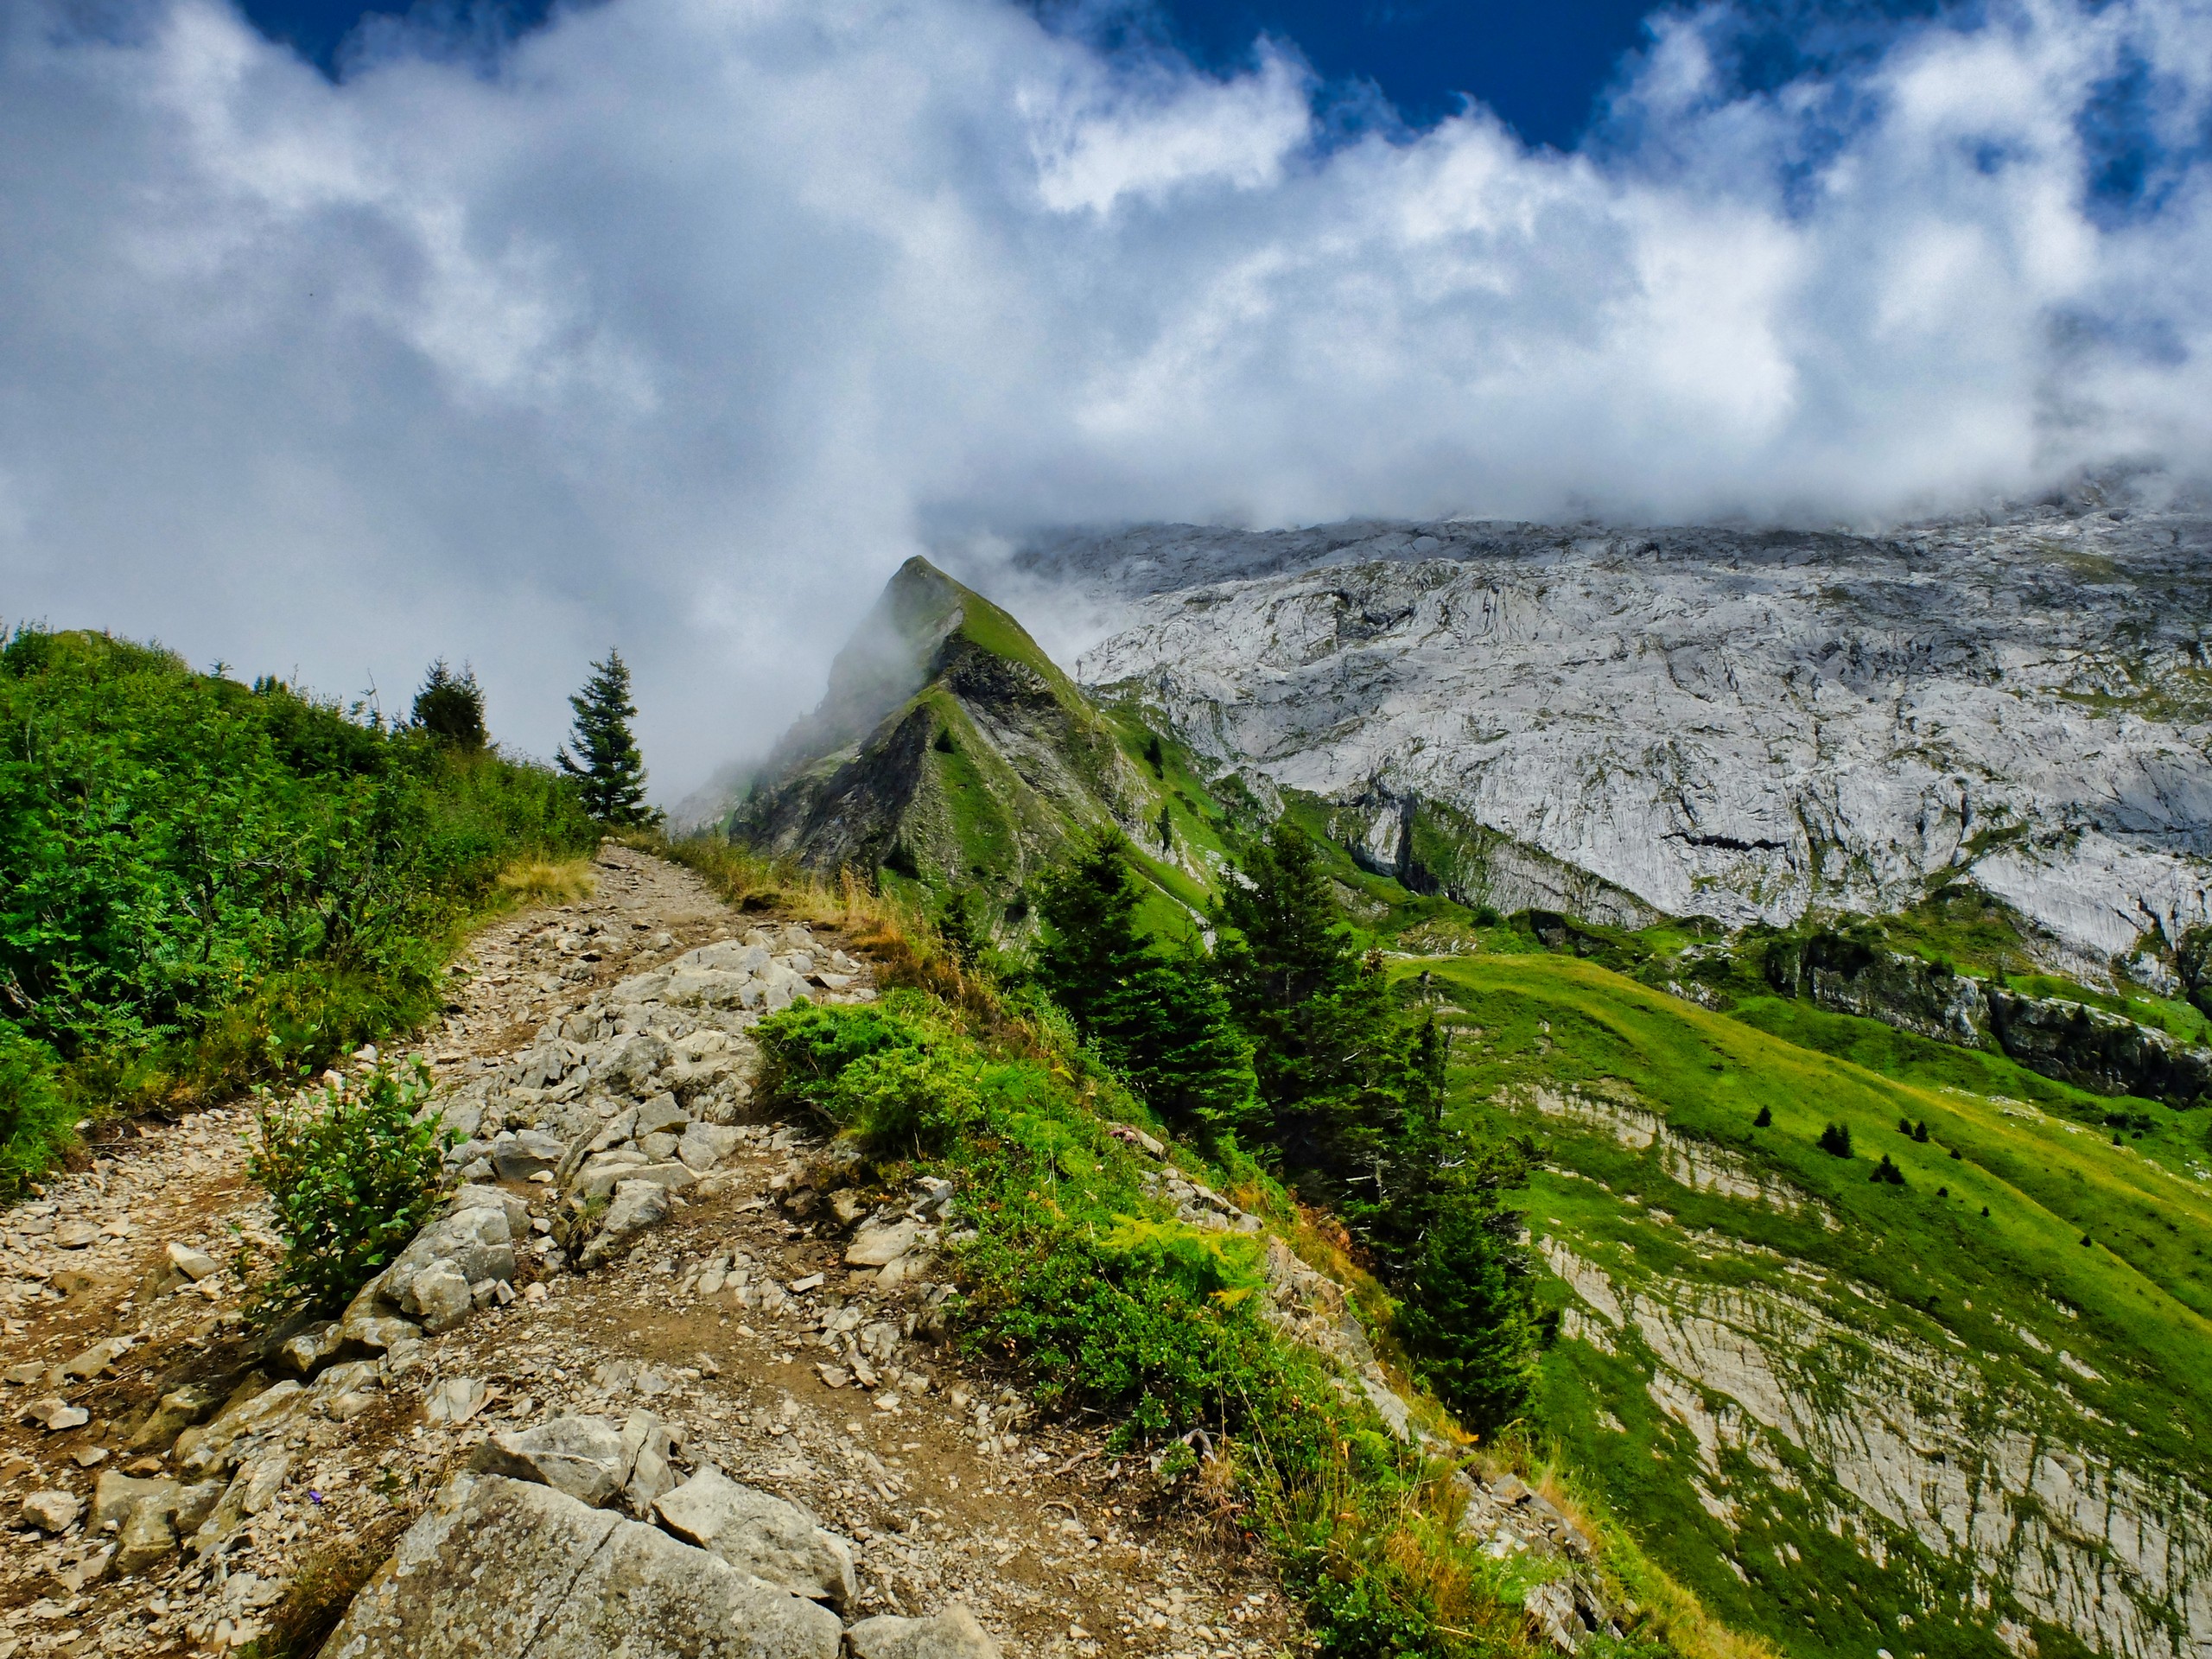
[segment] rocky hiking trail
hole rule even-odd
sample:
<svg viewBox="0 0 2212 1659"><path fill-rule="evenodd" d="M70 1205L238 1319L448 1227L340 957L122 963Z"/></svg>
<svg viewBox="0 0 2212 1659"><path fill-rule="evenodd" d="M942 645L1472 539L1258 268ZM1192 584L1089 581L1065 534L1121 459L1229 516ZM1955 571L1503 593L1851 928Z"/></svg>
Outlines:
<svg viewBox="0 0 2212 1659"><path fill-rule="evenodd" d="M957 1195L936 1181L871 1209L839 1187L810 1128L755 1120L752 1025L794 998L872 998L871 964L832 931L726 907L689 871L610 845L588 900L516 914L484 929L456 976L448 1018L414 1050L433 1070L455 1147L456 1197L339 1321L259 1333L245 1319L239 1245L274 1255L267 1207L245 1173L251 1112L236 1105L169 1124L102 1124L91 1164L0 1217L0 1369L10 1384L0 1434L0 1500L18 1530L0 1563L0 1656L281 1651L328 1624L365 1580L325 1653L751 1654L909 1659L1122 1653L1237 1659L1304 1645L1266 1558L1163 1496L1141 1455L1114 1456L1101 1426L1044 1421L1021 1394L944 1343L934 1246L958 1225Z"/></svg>

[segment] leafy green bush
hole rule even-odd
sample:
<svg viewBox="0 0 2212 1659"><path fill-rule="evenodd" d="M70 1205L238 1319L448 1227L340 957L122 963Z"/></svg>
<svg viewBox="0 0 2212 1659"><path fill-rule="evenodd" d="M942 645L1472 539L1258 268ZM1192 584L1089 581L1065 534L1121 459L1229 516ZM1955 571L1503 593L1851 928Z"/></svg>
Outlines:
<svg viewBox="0 0 2212 1659"><path fill-rule="evenodd" d="M419 1065L410 1075L381 1065L365 1076L264 1107L256 1114L259 1144L250 1154L247 1173L270 1193L286 1248L273 1300L283 1305L334 1311L392 1260L430 1216L440 1198L443 1150L450 1136L435 1116L417 1119L432 1086L428 1069Z"/></svg>
<svg viewBox="0 0 2212 1659"><path fill-rule="evenodd" d="M51 1051L4 1021L0 1021L0 1190L14 1190L44 1169L69 1135L72 1119L67 1103L62 1097Z"/></svg>
<svg viewBox="0 0 2212 1659"><path fill-rule="evenodd" d="M83 1117L121 1099L152 1103L290 1074L433 1011L458 925L471 909L491 900L499 869L519 856L574 856L597 839L572 790L547 770L385 725L369 709L343 709L265 678L252 686L192 671L170 653L94 634L18 629L0 650L0 1009L22 1039L43 1048L49 1064L0 1065L0 1120L10 1130L0 1179L17 1182L50 1160L66 1139L28 1126ZM25 1092L35 1076L51 1082L52 1096Z"/></svg>

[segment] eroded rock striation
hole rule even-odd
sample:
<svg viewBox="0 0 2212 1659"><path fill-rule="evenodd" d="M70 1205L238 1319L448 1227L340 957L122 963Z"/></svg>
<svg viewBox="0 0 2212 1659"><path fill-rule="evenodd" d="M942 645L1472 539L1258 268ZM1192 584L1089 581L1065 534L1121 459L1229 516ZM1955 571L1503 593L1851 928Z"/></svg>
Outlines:
<svg viewBox="0 0 2212 1659"><path fill-rule="evenodd" d="M1137 695L1211 762L1363 808L1370 820L1356 842L1381 867L1405 864L1431 807L1459 850L1419 871L1471 902L1558 909L1634 924L1639 909L1742 923L1789 923L1815 906L1881 913L1912 905L1931 876L1961 870L2050 932L2058 952L2091 972L2207 920L2212 835L2212 514L2087 490L2063 502L1904 528L1887 536L1708 529L1637 530L1474 523L1349 524L1264 535L1177 526L1052 539L1023 556L1027 571L1121 607L1122 628L1079 659L1086 686Z"/></svg>

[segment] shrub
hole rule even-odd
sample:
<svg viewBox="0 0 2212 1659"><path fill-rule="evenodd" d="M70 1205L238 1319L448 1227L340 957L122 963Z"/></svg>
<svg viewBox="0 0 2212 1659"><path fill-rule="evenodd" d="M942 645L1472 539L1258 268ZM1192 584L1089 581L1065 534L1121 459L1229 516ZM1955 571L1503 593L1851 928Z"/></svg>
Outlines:
<svg viewBox="0 0 2212 1659"><path fill-rule="evenodd" d="M1773 1120L1770 1108L1762 1105L1754 1121L1754 1127L1760 1128L1771 1127Z"/></svg>
<svg viewBox="0 0 2212 1659"><path fill-rule="evenodd" d="M48 1165L71 1134L71 1113L59 1087L52 1051L4 1021L0 1021L0 1197L11 1197Z"/></svg>
<svg viewBox="0 0 2212 1659"><path fill-rule="evenodd" d="M263 1107L257 1114L259 1144L248 1159L248 1174L269 1192L286 1249L270 1301L276 1306L334 1311L400 1251L432 1212L440 1197L442 1150L450 1138L435 1116L416 1116L431 1088L429 1070L419 1064L411 1074L380 1065L364 1076Z"/></svg>
<svg viewBox="0 0 2212 1659"><path fill-rule="evenodd" d="M1852 1139L1848 1127L1829 1122L1822 1130L1818 1139L1818 1145L1821 1150L1837 1157L1848 1159L1853 1156Z"/></svg>
<svg viewBox="0 0 2212 1659"><path fill-rule="evenodd" d="M1901 1168L1895 1164L1887 1154L1884 1154L1879 1163L1870 1176L1870 1181L1903 1186L1905 1183L1905 1177Z"/></svg>
<svg viewBox="0 0 2212 1659"><path fill-rule="evenodd" d="M829 1093L848 1065L862 1057L895 1048L929 1049L950 1035L920 994L903 988L893 990L875 1004L822 1007L802 1001L763 1020L753 1033L764 1056L760 1082L764 1095L826 1111Z"/></svg>
<svg viewBox="0 0 2212 1659"><path fill-rule="evenodd" d="M871 1148L911 1146L916 1151L943 1145L950 1136L973 1127L981 1116L976 1058L949 1044L931 1046L893 1046L862 1055L848 1064L820 1096L821 1108L835 1124L855 1133Z"/></svg>

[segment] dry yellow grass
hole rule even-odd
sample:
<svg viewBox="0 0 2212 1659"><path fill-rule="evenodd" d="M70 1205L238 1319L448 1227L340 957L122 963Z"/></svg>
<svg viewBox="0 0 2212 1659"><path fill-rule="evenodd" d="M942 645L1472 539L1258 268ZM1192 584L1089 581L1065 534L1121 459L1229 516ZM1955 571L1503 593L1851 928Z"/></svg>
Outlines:
<svg viewBox="0 0 2212 1659"><path fill-rule="evenodd" d="M510 906L573 903L593 895L597 884L588 861L579 859L558 861L542 860L519 861L501 872L494 884L500 901Z"/></svg>

